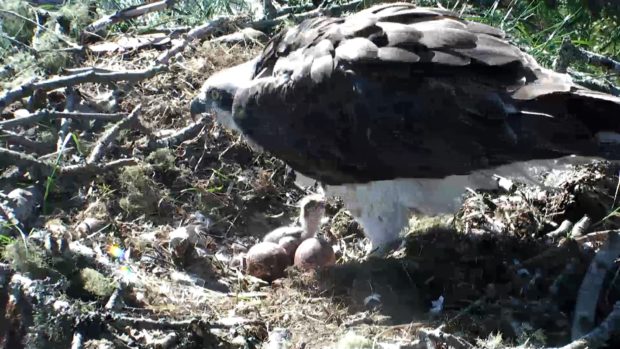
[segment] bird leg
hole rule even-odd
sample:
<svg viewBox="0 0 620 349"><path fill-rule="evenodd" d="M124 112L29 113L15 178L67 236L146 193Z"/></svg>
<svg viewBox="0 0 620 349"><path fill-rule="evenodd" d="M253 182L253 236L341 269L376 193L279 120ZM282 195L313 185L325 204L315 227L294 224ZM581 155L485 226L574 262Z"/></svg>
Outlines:
<svg viewBox="0 0 620 349"><path fill-rule="evenodd" d="M400 236L401 233L407 226L411 210L397 202L384 202L382 203L372 204L357 212L352 212L357 221L361 224L365 234L369 239L371 243L370 249L367 253L367 257L384 257L397 248L402 244L403 240Z"/></svg>

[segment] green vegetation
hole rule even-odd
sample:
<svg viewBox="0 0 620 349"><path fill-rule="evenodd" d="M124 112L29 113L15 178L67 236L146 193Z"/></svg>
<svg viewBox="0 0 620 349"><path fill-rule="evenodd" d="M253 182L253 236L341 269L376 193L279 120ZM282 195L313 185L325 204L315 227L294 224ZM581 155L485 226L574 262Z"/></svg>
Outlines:
<svg viewBox="0 0 620 349"><path fill-rule="evenodd" d="M117 286L112 280L106 277L102 274L96 270L91 268L85 268L80 271L80 277L84 287L84 290L96 296L101 298L108 297L112 294Z"/></svg>
<svg viewBox="0 0 620 349"><path fill-rule="evenodd" d="M26 245L21 239L17 239L5 246L2 255L2 259L10 263L10 264L14 270L36 277L46 275L49 267L49 262L46 257L45 251L41 247L34 244L30 244Z"/></svg>
<svg viewBox="0 0 620 349"><path fill-rule="evenodd" d="M138 216L142 214L151 215L157 213L159 205L162 199L166 198L167 193L160 185L151 178L154 174L152 167L142 166L138 166L125 167L119 176L119 182L123 189L125 196L120 199L119 204L121 208L130 216Z"/></svg>

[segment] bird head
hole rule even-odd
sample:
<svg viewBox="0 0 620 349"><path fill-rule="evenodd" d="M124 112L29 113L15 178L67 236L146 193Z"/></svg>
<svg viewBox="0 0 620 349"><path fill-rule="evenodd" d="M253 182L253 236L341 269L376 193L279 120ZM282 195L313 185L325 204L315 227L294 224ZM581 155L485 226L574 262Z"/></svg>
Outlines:
<svg viewBox="0 0 620 349"><path fill-rule="evenodd" d="M233 121L232 108L235 95L238 90L248 85L253 79L258 58L246 62L223 70L212 74L202 86L198 95L191 101L190 108L190 112L192 116L204 114L210 114L214 116L217 122L230 129L239 130Z"/></svg>
<svg viewBox="0 0 620 349"><path fill-rule="evenodd" d="M301 208L300 217L300 221L305 233L303 238L307 238L313 236L319 232L322 219L325 213L326 203L326 199L323 193L319 193L306 196L301 200L299 204Z"/></svg>

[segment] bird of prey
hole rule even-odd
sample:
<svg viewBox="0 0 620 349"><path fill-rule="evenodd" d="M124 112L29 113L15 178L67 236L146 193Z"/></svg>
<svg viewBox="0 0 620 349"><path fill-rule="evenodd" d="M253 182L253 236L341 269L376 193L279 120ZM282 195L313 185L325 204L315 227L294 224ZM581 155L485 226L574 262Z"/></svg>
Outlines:
<svg viewBox="0 0 620 349"><path fill-rule="evenodd" d="M256 58L212 75L191 103L192 113L212 113L221 124L241 133L250 144L283 160L296 171L321 183L327 195L339 195L369 238L375 254L381 255L390 250L412 213L433 214L453 211L466 187L487 188L494 184L492 174L510 177L518 171L525 173L536 165L549 164L573 157L617 159L620 152L620 98L579 87L568 75L554 72L539 65L534 58L509 42L502 31L488 25L466 20L447 10L421 7L406 3L389 3L371 7L343 18L323 17L308 19L277 34Z"/></svg>

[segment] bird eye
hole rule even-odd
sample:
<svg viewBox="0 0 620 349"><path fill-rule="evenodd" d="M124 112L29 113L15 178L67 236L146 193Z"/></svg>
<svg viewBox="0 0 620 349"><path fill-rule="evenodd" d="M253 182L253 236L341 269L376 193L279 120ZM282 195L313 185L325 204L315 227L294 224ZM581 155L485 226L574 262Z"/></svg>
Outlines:
<svg viewBox="0 0 620 349"><path fill-rule="evenodd" d="M219 91L215 90L211 90L210 92L211 98L216 100L220 99L221 96Z"/></svg>

